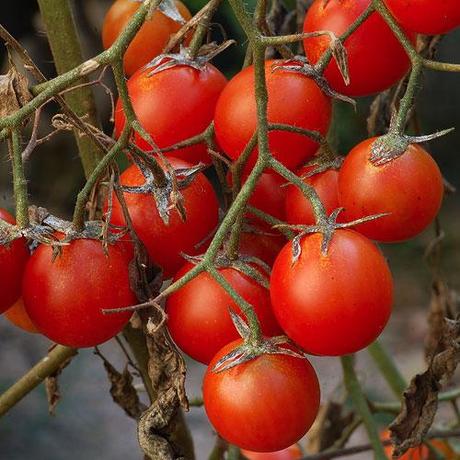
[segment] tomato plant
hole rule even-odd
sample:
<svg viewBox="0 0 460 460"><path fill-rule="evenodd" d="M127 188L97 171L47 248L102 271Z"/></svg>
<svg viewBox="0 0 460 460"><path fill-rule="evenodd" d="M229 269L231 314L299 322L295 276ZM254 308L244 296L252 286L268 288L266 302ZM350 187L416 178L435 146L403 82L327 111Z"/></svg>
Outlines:
<svg viewBox="0 0 460 460"><path fill-rule="evenodd" d="M156 10L148 20L141 27L127 49L123 59L125 72L129 76L149 62L155 57L159 55L167 44L171 36L180 29L181 24L170 18L160 11ZM116 0L109 9L104 20L102 32L102 38L103 44L106 49L112 45L129 22L140 6L140 2L133 0ZM182 17L186 20L191 19L191 14L185 5L180 0L175 0L175 4Z"/></svg>
<svg viewBox="0 0 460 460"><path fill-rule="evenodd" d="M317 233L303 238L300 243L301 253L297 261L293 262L293 252L292 243L286 244L275 261L271 277L270 292L274 312L280 325L288 336L307 352L312 354L333 356L350 354L364 348L376 339L385 326L390 316L393 297L393 284L391 274L384 257L373 243L363 236L353 230L337 230L333 236L326 255L321 250L322 235Z"/></svg>
<svg viewBox="0 0 460 460"><path fill-rule="evenodd" d="M162 148L168 147L201 133L207 128L212 121L217 100L219 95L226 84L226 79L220 71L210 64L206 64L202 71L186 66L177 66L152 74L153 68L148 66L135 73L129 80L127 84L128 90L135 113L143 127L151 136L157 147ZM190 163L195 164L201 161L209 165L211 160L204 142L173 151L165 155L181 158ZM119 136L125 124L126 119L119 99L115 109L115 135ZM136 144L144 150L150 151L154 148L136 132L135 139Z"/></svg>
<svg viewBox="0 0 460 460"><path fill-rule="evenodd" d="M309 362L305 359L279 354L266 354L227 370L217 373L211 371L216 362L242 342L236 341L227 345L213 358L204 377L203 394L206 413L217 432L229 442L247 450L262 452L268 452L285 449L300 439L311 426L318 412L320 399L320 390L316 374Z"/></svg>
<svg viewBox="0 0 460 460"><path fill-rule="evenodd" d="M136 297L130 287L128 266L130 261L128 254L122 243L108 245L106 254L100 241L85 239L78 239L60 247L58 256L54 254L51 246L43 244L38 247L29 259L25 270L23 282L23 300L26 311L33 323L41 333L57 343L77 348L94 346L103 343L119 333L131 317L131 311L106 315L101 310L113 308L124 307L136 304Z"/></svg>
<svg viewBox="0 0 460 460"><path fill-rule="evenodd" d="M21 298L16 301L16 303L8 309L5 313L5 318L13 324L21 329L31 333L38 333L38 330L32 322L30 318L25 309L24 304Z"/></svg>
<svg viewBox="0 0 460 460"><path fill-rule="evenodd" d="M401 241L414 237L422 231L433 221L441 206L444 188L442 175L436 163L424 149L416 144L411 144L402 155L382 165L374 165L370 159L372 146L376 139L371 138L355 146L346 158L339 175L339 202L345 209L344 218L351 220L379 213L389 213L389 215L357 226L357 230L372 239L387 242Z"/></svg>
<svg viewBox="0 0 460 460"><path fill-rule="evenodd" d="M265 452L261 453L244 450L242 450L242 453L247 460L294 460L302 458L302 452L297 444L295 444L283 450L272 452Z"/></svg>
<svg viewBox="0 0 460 460"><path fill-rule="evenodd" d="M352 96L364 96L385 90L393 85L404 76L409 69L410 61L404 49L388 26L378 13L374 12L362 25L345 40L344 45L347 52L348 67L350 79L350 84L346 85L335 60L331 61L324 73L331 87L340 93ZM371 0L315 0L306 15L304 25L303 32L328 31L332 32L339 38L366 9L370 4ZM323 53L328 49L331 39L326 35L304 39L304 46L307 57L314 64L318 61ZM407 32L407 36L415 42L415 34Z"/></svg>
<svg viewBox="0 0 460 460"><path fill-rule="evenodd" d="M268 122L288 124L326 134L330 123L331 115L331 103L329 99L312 79L301 74L284 70L273 71L273 67L282 62L270 60L265 62L265 67L268 97ZM232 159L238 158L251 138L256 128L256 106L254 84L254 66L249 66L233 77L222 92L218 100L214 119L216 136L218 143L227 155ZM319 146L309 137L300 134L283 131L272 131L269 135L270 149L274 156L290 168L294 168L304 161L313 156ZM250 166L255 163L257 149L255 149L249 162Z"/></svg>
<svg viewBox="0 0 460 460"><path fill-rule="evenodd" d="M225 290L208 273L201 273L183 287L168 297L166 304L166 312L168 316L168 328L176 344L187 354L198 361L208 364L216 353L223 347L239 337L229 313L229 307L244 317L240 309ZM282 332L274 317L270 303L270 298L268 290L246 275L236 269L229 267L218 270L234 289L240 295L253 306L260 320L262 329L265 335L270 336L278 335ZM175 279L179 279L192 268L192 264L188 263L176 274Z"/></svg>

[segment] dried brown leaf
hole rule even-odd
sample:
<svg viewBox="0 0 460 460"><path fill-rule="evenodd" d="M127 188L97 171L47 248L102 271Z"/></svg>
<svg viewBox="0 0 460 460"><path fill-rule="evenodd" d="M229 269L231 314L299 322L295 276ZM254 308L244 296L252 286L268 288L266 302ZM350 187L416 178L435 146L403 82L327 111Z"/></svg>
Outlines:
<svg viewBox="0 0 460 460"><path fill-rule="evenodd" d="M29 101L31 100L31 95L28 88L29 84L27 78L17 71L16 67L11 62L11 67L7 74L3 75L0 75L0 119L15 112Z"/></svg>

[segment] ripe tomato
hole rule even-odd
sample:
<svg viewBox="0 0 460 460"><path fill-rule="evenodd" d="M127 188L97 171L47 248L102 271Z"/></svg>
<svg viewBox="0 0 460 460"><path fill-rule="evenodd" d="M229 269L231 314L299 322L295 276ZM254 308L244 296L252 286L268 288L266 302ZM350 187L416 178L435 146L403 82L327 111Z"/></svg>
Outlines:
<svg viewBox="0 0 460 460"><path fill-rule="evenodd" d="M215 373L211 370L219 360L242 342L240 340L228 344L213 358L204 377L203 390L204 405L208 417L217 432L227 441L244 449L260 452L271 452L284 449L296 442L308 431L314 421L319 409L320 391L318 380L314 369L306 359L278 354L265 354L220 373Z"/></svg>
<svg viewBox="0 0 460 460"><path fill-rule="evenodd" d="M287 188L285 202L285 210L288 223L293 224L311 225L315 224L315 217L309 200L303 194L299 188L290 184ZM338 171L333 169L328 170L304 179L304 182L312 186L318 194L328 214L339 207L338 192ZM312 170L312 166L306 166L298 170L296 174L299 176L304 176Z"/></svg>
<svg viewBox="0 0 460 460"><path fill-rule="evenodd" d="M460 25L460 3L456 0L384 0L393 15L400 24L409 30L420 33L430 35L445 34Z"/></svg>
<svg viewBox="0 0 460 460"><path fill-rule="evenodd" d="M258 258L270 266L272 265L278 254L286 242L286 238L275 230L270 230L270 234L266 229L259 229L255 228L254 231L247 230L242 232L240 238L240 246L239 251L241 255L256 257Z"/></svg>
<svg viewBox="0 0 460 460"><path fill-rule="evenodd" d="M3 313L17 301L21 294L21 284L25 266L29 256L29 251L24 238L19 238L6 245L0 245L0 293L0 313ZM11 224L15 224L15 218L5 210L0 208L0 219L1 219Z"/></svg>
<svg viewBox="0 0 460 460"><path fill-rule="evenodd" d="M150 76L151 68L147 67L140 70L131 77L127 84L134 110L141 124L159 148L168 147L201 133L207 128L212 121L217 100L219 95L226 84L226 79L220 71L210 64L206 64L203 70L199 71L188 66L181 65L170 68ZM205 143L195 145L170 152L165 155L181 158L193 164L201 161L207 164L211 163ZM115 136L119 137L125 124L125 116L119 99L115 111ZM153 150L151 145L136 133L135 138L136 144L145 151Z"/></svg>
<svg viewBox="0 0 460 460"><path fill-rule="evenodd" d="M411 65L404 49L388 26L378 13L373 13L344 43L347 52L350 81L348 87L344 82L334 58L326 69L325 76L333 89L343 94L354 96L364 96L382 91L390 87L403 77ZM306 14L303 31L310 32L324 30L331 31L338 37L348 30L351 25L369 5L371 0L315 0ZM304 39L304 46L307 57L314 65L330 45L330 38L325 35L318 37ZM415 34L406 33L411 40L415 42Z"/></svg>
<svg viewBox="0 0 460 460"><path fill-rule="evenodd" d="M282 61L268 60L265 65L268 99L268 120L272 123L280 123L292 125L302 128L319 131L323 136L327 133L331 118L331 103L329 98L325 96L313 80L299 73L280 70L272 71L272 66ZM256 129L256 106L254 84L254 67L250 66L244 69L233 78L222 92L217 104L214 121L217 141L226 154L233 159L237 159L240 155ZM272 131L269 135L270 149L274 156L289 168L294 168L312 156L318 148L318 144L306 136L284 131ZM256 148L248 164L253 165L256 159Z"/></svg>
<svg viewBox="0 0 460 460"><path fill-rule="evenodd" d="M220 285L207 273L203 272L180 289L168 297L166 304L166 310L168 317L168 328L174 341L188 356L207 365L213 357L221 348L239 337L228 311L229 307L245 317L237 305ZM218 270L236 291L248 302L253 306L260 321L263 333L268 336L276 336L282 332L274 317L271 307L268 290L246 275L233 268L222 268ZM194 266L188 262L179 270L174 279L178 280Z"/></svg>
<svg viewBox="0 0 460 460"><path fill-rule="evenodd" d="M390 271L384 258L376 246L365 237L351 230L336 230L329 245L327 255L323 255L321 249L322 235L318 233L304 237L301 241L301 254L298 260L293 263L292 243L286 244L275 261L271 276L270 291L273 309L280 325L288 336L308 353L319 355L336 356L354 353L366 347L377 338L384 328L390 316L393 297L393 285Z"/></svg>
<svg viewBox="0 0 460 460"><path fill-rule="evenodd" d="M346 158L339 175L339 202L345 209L343 219L352 220L374 214L387 212L391 215L357 226L357 230L371 239L387 242L401 241L414 237L422 231L433 221L441 206L444 187L441 173L435 161L421 146L411 144L403 155L381 166L373 165L369 159L374 138L366 140L354 147Z"/></svg>
<svg viewBox="0 0 460 460"><path fill-rule="evenodd" d="M24 307L23 300L20 298L16 303L5 312L5 316L11 323L27 332L34 333L38 333L39 331L32 322Z"/></svg>
<svg viewBox="0 0 460 460"><path fill-rule="evenodd" d="M150 19L146 19L129 46L124 56L124 68L127 75L129 76L149 62L155 57L161 54L170 37L181 28L181 24L168 17L157 9L153 13ZM109 48L127 25L141 4L138 0L116 0L106 14L103 25L102 36L103 45L105 49ZM178 10L185 20L189 20L192 16L186 6L180 1L176 0L175 3Z"/></svg>
<svg viewBox="0 0 460 460"><path fill-rule="evenodd" d="M77 348L94 346L103 343L119 333L129 320L132 313L128 312L106 315L102 313L102 309L117 308L136 304L136 298L130 287L128 266L130 261L123 243L109 244L107 256L104 252L101 242L87 239L77 239L61 248L61 253L53 260L53 247L41 244L31 256L25 270L23 282L23 298L26 311L37 329L51 340L63 345Z"/></svg>
<svg viewBox="0 0 460 460"><path fill-rule="evenodd" d="M183 265L184 260L181 254L194 255L202 252L199 244L209 236L217 226L219 205L216 195L209 181L202 173L198 173L187 187L181 190L187 218L184 222L176 210L170 212L169 225L165 224L159 215L154 197L150 194L143 194L125 193L124 197L132 220L134 229L144 244L151 260L162 268L164 278L170 278ZM132 165L120 175L120 183L125 186L141 186L146 180L137 166ZM111 222L116 225L125 225L123 212L118 200L114 196ZM178 159L170 158L168 160L175 169L191 167L188 163Z"/></svg>
<svg viewBox="0 0 460 460"><path fill-rule="evenodd" d="M243 450L241 452L247 460L296 460L302 458L302 453L298 445L296 444L289 447L289 448L274 452L266 452L262 453Z"/></svg>

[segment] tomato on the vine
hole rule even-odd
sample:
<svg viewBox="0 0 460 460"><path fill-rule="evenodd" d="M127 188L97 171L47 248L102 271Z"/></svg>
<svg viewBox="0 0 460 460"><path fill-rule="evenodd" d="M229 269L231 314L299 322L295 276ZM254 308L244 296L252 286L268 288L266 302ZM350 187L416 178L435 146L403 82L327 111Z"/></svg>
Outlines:
<svg viewBox="0 0 460 460"><path fill-rule="evenodd" d="M149 62L155 57L161 54L164 48L172 35L180 29L181 24L170 18L157 9L153 12L151 17L147 19L138 31L136 35L129 45L124 57L124 68L127 75L129 76ZM103 45L105 49L109 48L116 40L138 9L141 3L137 0L116 0L109 9L104 20L102 32L102 37ZM191 14L185 5L180 0L175 0L175 4L182 17L186 20L191 19Z"/></svg>
<svg viewBox="0 0 460 460"><path fill-rule="evenodd" d="M154 68L147 66L135 73L127 82L128 90L135 113L144 129L149 133L158 148L168 147L202 133L212 123L217 100L227 81L224 75L216 68L210 64L206 64L203 69L198 70L186 65L179 65L151 74ZM211 163L211 159L203 142L198 144L168 152L164 155L180 158L193 164L200 162ZM119 136L125 124L125 117L120 99L115 107L115 137ZM142 149L149 152L154 148L136 132L134 141Z"/></svg>
<svg viewBox="0 0 460 460"><path fill-rule="evenodd" d="M432 35L444 34L452 30L460 25L460 3L456 0L383 0L393 15L400 24L409 30L423 34Z"/></svg>
<svg viewBox="0 0 460 460"><path fill-rule="evenodd" d="M0 313L4 312L14 304L19 298L21 294L21 284L25 266L29 257L29 252L25 238L19 238L6 245L0 245L0 293ZM11 224L15 224L15 218L5 210L0 207L0 219L5 221Z"/></svg>
<svg viewBox="0 0 460 460"><path fill-rule="evenodd" d="M168 328L174 341L188 356L207 365L213 357L221 348L239 337L238 333L231 319L229 312L229 307L245 318L239 307L225 290L214 280L210 274L203 272L168 297L166 304L166 312L168 316ZM268 290L253 279L234 268L219 268L220 273L241 297L253 306L260 321L263 333L267 336L275 336L280 334L281 330L273 314ZM178 280L183 276L194 266L190 263L186 263L179 271L173 279Z"/></svg>
<svg viewBox="0 0 460 460"><path fill-rule="evenodd" d="M391 314L393 295L393 286L392 277L385 259L376 246L364 236L352 230L336 230L333 235L326 254L322 252L323 235L317 233L301 238L300 245L301 253L296 261L294 257L293 245L290 241L281 251L274 264L270 284L270 292L274 312L280 325L288 336L309 354L335 356L353 353L366 347L377 338L384 328Z"/></svg>
<svg viewBox="0 0 460 460"><path fill-rule="evenodd" d="M247 460L295 460L299 459L303 456L301 450L297 444L295 444L285 449L273 452L255 452L246 450L242 450L241 452Z"/></svg>
<svg viewBox="0 0 460 460"><path fill-rule="evenodd" d="M174 209L170 211L169 223L165 224L159 214L155 199L152 194L124 192L124 196L134 229L146 248L151 260L162 268L164 278L170 278L185 263L182 254L195 255L203 252L202 243L211 236L218 223L219 204L212 185L201 171L193 179L184 189L180 190L182 196L187 219L183 221L179 213ZM124 186L141 186L146 182L141 170L133 164L120 175L120 183ZM111 223L115 225L125 225L122 207L114 195ZM167 159L174 169L189 168L192 166L181 160L172 157Z"/></svg>
<svg viewBox="0 0 460 460"><path fill-rule="evenodd" d="M348 221L379 213L390 213L388 215L355 227L359 232L372 239L385 242L396 242L412 238L421 232L432 222L439 210L442 203L444 187L442 175L435 161L422 147L412 143L402 155L382 165L374 165L370 160L372 146L377 138L372 138L364 141L353 148L344 161L339 176L339 202L345 208L344 217Z"/></svg>
<svg viewBox="0 0 460 460"><path fill-rule="evenodd" d="M13 324L19 328L27 332L34 333L38 333L38 330L31 320L25 309L24 304L21 297L16 303L5 312L5 318Z"/></svg>
<svg viewBox="0 0 460 460"><path fill-rule="evenodd" d="M330 98L326 96L312 79L299 73L280 69L273 71L273 66L283 62L268 60L265 64L265 68L268 97L268 122L273 123L287 124L302 128L317 131L323 135L327 133L331 118L331 103ZM217 103L214 121L216 137L219 145L230 158L236 159L240 156L256 129L256 104L254 82L254 66L249 66L233 77L222 92ZM278 130L269 132L269 139L270 149L274 156L289 168L294 168L309 158L313 156L318 148L318 144L308 137L300 134ZM253 165L256 159L257 147L249 159L249 165Z"/></svg>
<svg viewBox="0 0 460 460"><path fill-rule="evenodd" d="M270 230L263 228L252 227L243 231L240 236L240 244L239 251L241 255L246 256L255 257L261 260L270 266L272 265L278 254L286 242L286 238L275 230L276 229Z"/></svg>
<svg viewBox="0 0 460 460"><path fill-rule="evenodd" d="M305 178L304 182L310 185L315 189L325 208L328 215L333 211L339 207L338 192L338 171L334 169L330 169ZM311 225L315 224L315 219L312 207L310 202L303 194L299 187L290 184L287 188L285 202L285 210L287 222L293 224ZM312 170L312 166L306 166L299 169L296 173L300 177L307 176Z"/></svg>
<svg viewBox="0 0 460 460"><path fill-rule="evenodd" d="M102 309L108 309L126 307L137 303L136 297L130 287L129 272L129 253L122 242L108 245L105 252L102 242L89 239L77 239L59 248L59 254L55 254L52 246L42 244L37 248L28 261L23 280L23 299L26 312L38 330L50 339L60 344L76 348L96 346L110 339L120 332L130 319L131 311L104 315Z"/></svg>
<svg viewBox="0 0 460 460"><path fill-rule="evenodd" d="M383 19L377 12L373 12L369 18L343 42L347 52L350 84L346 86L334 57L327 67L324 75L333 89L340 93L352 96L363 96L383 91L393 85L404 76L409 69L410 61L403 47ZM330 31L338 37L347 31L356 19L368 8L372 0L315 0L306 14L303 31L306 33L318 31ZM304 39L304 46L307 58L315 65L330 45L332 39L326 35ZM415 34L407 32L409 40L415 41Z"/></svg>
<svg viewBox="0 0 460 460"><path fill-rule="evenodd" d="M299 441L312 425L318 412L320 399L320 390L318 380L314 369L306 359L279 354L265 354L218 373L211 371L219 360L242 343L240 339L227 345L213 358L204 377L203 390L204 406L209 419L216 430L225 440L244 449L259 452L271 452L284 449Z"/></svg>

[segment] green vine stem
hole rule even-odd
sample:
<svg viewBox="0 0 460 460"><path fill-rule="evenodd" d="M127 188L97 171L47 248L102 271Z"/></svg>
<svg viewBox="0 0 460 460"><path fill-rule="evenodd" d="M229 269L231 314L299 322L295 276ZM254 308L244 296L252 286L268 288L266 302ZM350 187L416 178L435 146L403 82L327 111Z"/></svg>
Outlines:
<svg viewBox="0 0 460 460"><path fill-rule="evenodd" d="M376 425L366 399L359 382L354 369L354 359L353 355L340 357L342 365L345 385L348 392L359 415L360 416L368 434L370 442L372 446L375 460L387 460L387 457L383 449L383 448Z"/></svg>

